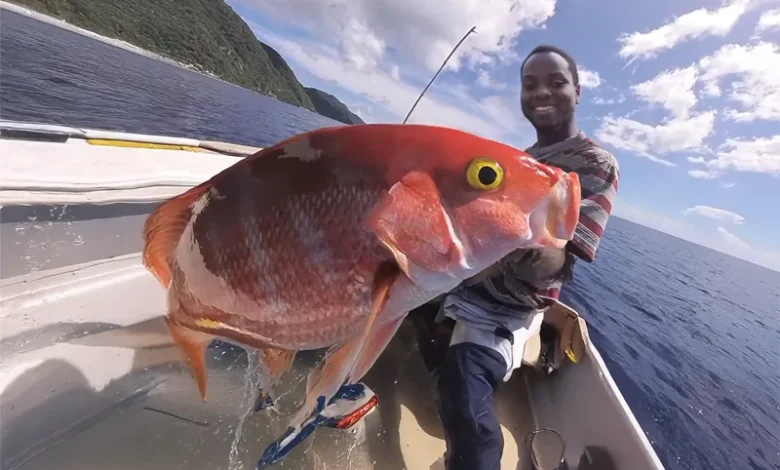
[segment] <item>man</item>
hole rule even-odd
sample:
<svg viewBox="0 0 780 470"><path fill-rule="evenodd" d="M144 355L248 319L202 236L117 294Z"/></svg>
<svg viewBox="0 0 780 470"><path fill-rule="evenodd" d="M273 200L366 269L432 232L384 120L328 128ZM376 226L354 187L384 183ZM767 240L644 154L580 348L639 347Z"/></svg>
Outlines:
<svg viewBox="0 0 780 470"><path fill-rule="evenodd" d="M437 379L439 409L447 443L446 470L498 470L503 449L503 438L491 400L499 383L508 380L514 370L522 364L523 345L528 337L537 331L550 300L544 297L557 299L562 283L571 277L575 256L588 262L593 262L618 186L619 168L614 156L589 140L576 124L575 109L580 99L580 86L576 63L567 53L553 46L542 45L534 49L521 65L521 106L523 113L536 129L537 141L526 151L543 163L580 174L582 190L581 214L574 238L565 249L550 248L518 251L510 255L488 272L468 281L444 298L439 309L439 317L447 317L454 326L445 351L431 348L432 338L419 337L424 361ZM432 306L424 306L411 315L419 327L424 326L420 315Z"/></svg>

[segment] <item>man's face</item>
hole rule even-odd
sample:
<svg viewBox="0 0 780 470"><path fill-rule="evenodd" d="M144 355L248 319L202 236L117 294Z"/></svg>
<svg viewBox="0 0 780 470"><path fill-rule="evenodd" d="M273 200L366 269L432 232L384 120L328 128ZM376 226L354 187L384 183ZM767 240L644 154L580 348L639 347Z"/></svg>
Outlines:
<svg viewBox="0 0 780 470"><path fill-rule="evenodd" d="M546 129L557 128L570 122L574 115L574 109L579 99L580 89L579 85L574 85L573 78L567 62L562 56L553 52L546 52L533 54L526 62L522 71L521 84L521 106L524 116L538 129Z"/></svg>

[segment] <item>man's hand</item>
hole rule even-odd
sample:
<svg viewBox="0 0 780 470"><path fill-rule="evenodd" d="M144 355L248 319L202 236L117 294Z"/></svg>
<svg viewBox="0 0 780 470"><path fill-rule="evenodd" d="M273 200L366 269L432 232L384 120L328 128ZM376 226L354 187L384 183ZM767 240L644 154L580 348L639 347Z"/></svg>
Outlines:
<svg viewBox="0 0 780 470"><path fill-rule="evenodd" d="M472 277L465 280L461 283L461 286L470 286L478 283L482 281L487 278L491 277L500 273L502 265L502 260L492 265L486 269Z"/></svg>
<svg viewBox="0 0 780 470"><path fill-rule="evenodd" d="M548 248L516 250L482 272L462 282L461 286L470 286L478 283L485 279L499 274L503 272L507 272L514 277L529 282L534 282L538 280L552 277L559 273L565 266L567 254L565 249Z"/></svg>
<svg viewBox="0 0 780 470"><path fill-rule="evenodd" d="M545 248L532 249L514 253L505 258L502 263L507 270L512 276L525 281L532 282L542 279L548 279L557 275L565 267L567 254L565 248L562 249L550 247Z"/></svg>

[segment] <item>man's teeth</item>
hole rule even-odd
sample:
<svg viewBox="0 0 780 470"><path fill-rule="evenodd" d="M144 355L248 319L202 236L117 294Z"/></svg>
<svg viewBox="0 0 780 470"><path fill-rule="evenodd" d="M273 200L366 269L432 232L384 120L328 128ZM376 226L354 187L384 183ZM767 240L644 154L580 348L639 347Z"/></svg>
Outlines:
<svg viewBox="0 0 780 470"><path fill-rule="evenodd" d="M554 108L551 106L539 106L535 107L535 110L540 111L546 111L551 110Z"/></svg>

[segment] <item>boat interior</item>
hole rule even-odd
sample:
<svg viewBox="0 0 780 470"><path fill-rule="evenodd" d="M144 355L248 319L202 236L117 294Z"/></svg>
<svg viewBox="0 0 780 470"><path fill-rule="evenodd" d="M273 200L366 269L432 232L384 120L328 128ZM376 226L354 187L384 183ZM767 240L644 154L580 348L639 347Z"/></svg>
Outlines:
<svg viewBox="0 0 780 470"><path fill-rule="evenodd" d="M253 412L260 378L254 369L254 353L234 344L216 341L208 348L209 395L204 403L164 324L165 291L140 263L141 227L146 216L164 197L148 187L166 187L169 195L185 190L181 186L149 185L132 188L82 187L79 198L55 180L32 183L21 168L18 178L3 175L0 216L3 254L0 284L0 404L1 468L11 470L254 469L265 448L284 433L290 415L303 398L306 375L323 351L304 351L274 390L274 406ZM564 469L659 469L663 468L588 336L586 322L573 310L558 302L546 315L543 332L527 343L524 366L500 387L494 402L505 438L501 470ZM350 429L320 428L271 469L444 470L445 441L436 409L433 381L422 360L414 322L407 320L363 381L378 397L378 406ZM25 155L29 166L44 167L55 152L45 152L45 142L29 142L18 136L0 139L0 160ZM188 150L128 148L101 144L101 159L108 152L152 152L151 159ZM181 185L194 184L216 172L213 165ZM83 156L83 141L78 141L74 153ZM142 195L134 201L127 191Z"/></svg>

